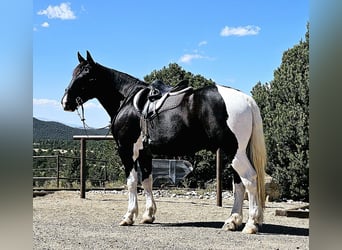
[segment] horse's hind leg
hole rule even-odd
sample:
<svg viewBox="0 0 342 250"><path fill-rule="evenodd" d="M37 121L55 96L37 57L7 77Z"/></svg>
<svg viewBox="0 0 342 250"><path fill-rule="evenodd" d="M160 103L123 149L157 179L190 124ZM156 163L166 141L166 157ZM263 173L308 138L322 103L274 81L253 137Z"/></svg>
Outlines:
<svg viewBox="0 0 342 250"><path fill-rule="evenodd" d="M232 162L232 166L239 176L243 184L235 184L235 198L238 199L234 203L232 214L225 223L224 228L229 230L233 229L232 222L237 226L241 225L242 217L242 207L244 192L244 187L248 193L249 205L249 215L248 220L243 230L244 233L257 233L258 229L257 224L261 223L263 210L260 206L258 199L257 186L257 173L247 156L246 152L247 146L252 132L251 113L249 116L247 111L245 116L240 125L239 125L233 120L228 123L230 128L235 135L238 142L238 148L236 153ZM245 126L241 126L242 123Z"/></svg>
<svg viewBox="0 0 342 250"><path fill-rule="evenodd" d="M243 230L244 233L257 233L258 229L257 224L261 222L262 218L262 210L259 206L257 196L257 175L255 170L252 166L246 154L245 149L239 149L233 160L232 165L239 175L241 179L243 184L247 190L249 202L249 215L248 220Z"/></svg>
<svg viewBox="0 0 342 250"><path fill-rule="evenodd" d="M233 184L233 192L234 200L233 207L231 211L231 215L229 217L225 222L223 229L231 231L233 231L237 230L240 225L242 224L243 216L243 212L242 212L244 196L245 192L245 188L241 180L241 179L235 170L233 168L233 175L234 179Z"/></svg>
<svg viewBox="0 0 342 250"><path fill-rule="evenodd" d="M157 209L156 206L153 196L152 189L153 182L152 175L152 156L145 150L140 150L138 160L142 174L142 185L144 189L145 193L146 201L146 208L142 218L141 223L153 223L155 219L155 214Z"/></svg>

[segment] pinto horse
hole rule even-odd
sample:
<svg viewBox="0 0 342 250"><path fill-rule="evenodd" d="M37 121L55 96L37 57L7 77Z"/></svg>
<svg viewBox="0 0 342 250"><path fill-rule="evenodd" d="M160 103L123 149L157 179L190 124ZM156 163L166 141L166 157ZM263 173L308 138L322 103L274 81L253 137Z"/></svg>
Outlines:
<svg viewBox="0 0 342 250"><path fill-rule="evenodd" d="M255 101L249 96L235 89L218 85L214 85L196 89L184 95L183 99L171 109L161 112L150 121L145 123L145 129L148 128L148 143L144 142L141 115L134 106L134 99L139 91L148 88L148 84L132 76L101 65L95 62L87 50L87 59L83 58L78 51L79 63L73 71L71 83L66 89L61 102L65 111L74 111L90 99L97 98L109 115L112 123L111 131L117 144L120 157L125 168L128 190L128 209L119 225L125 226L133 224L138 214L137 187L138 180L136 167L140 167L142 174L142 185L144 189L146 198L146 207L140 223L153 223L155 219L156 207L152 191L152 154L161 154L171 156L180 156L194 153L202 149L215 151L219 148L230 158L234 174L234 202L231 213L222 229L236 231L242 223L242 210L245 191L247 191L249 200L249 216L242 233L257 233L258 226L262 224L265 199L264 179L266 158L266 153L262 123L259 109Z"/></svg>

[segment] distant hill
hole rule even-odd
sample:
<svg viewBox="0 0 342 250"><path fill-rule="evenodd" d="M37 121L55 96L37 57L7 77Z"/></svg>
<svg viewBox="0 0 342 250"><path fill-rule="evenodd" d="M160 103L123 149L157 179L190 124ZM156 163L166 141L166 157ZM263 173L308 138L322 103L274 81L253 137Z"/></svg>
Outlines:
<svg viewBox="0 0 342 250"><path fill-rule="evenodd" d="M44 121L34 118L33 119L33 140L51 139L58 140L58 139L65 140L73 140L73 135L84 135L87 133L82 129L78 128L74 128L58 122L50 121ZM88 129L87 132L88 135L106 135L108 131L108 129Z"/></svg>

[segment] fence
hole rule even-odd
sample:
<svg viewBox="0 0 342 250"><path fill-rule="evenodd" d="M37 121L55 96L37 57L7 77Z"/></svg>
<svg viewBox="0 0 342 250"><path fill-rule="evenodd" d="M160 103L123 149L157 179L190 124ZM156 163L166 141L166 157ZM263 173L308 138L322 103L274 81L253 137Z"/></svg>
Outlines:
<svg viewBox="0 0 342 250"><path fill-rule="evenodd" d="M33 156L33 186L36 188L40 188L46 186L47 183L52 181L57 189L66 187L66 185L70 187L76 182L79 183L80 177L79 173L80 171L80 163L79 161L80 157L74 157L57 154L58 155ZM105 182L109 180L107 175L108 161L89 158L87 158L88 165L95 166L99 166L98 172L97 176L87 176L89 181L96 186L103 186ZM50 184L50 188L52 188L51 182Z"/></svg>
<svg viewBox="0 0 342 250"><path fill-rule="evenodd" d="M72 139L79 140L80 140L80 165L81 191L81 198L85 198L85 192L86 188L85 184L86 164L85 165L86 159L85 160L86 150L86 140L112 140L114 136L106 135L108 136L86 135L76 135L72 137L74 138ZM220 149L218 149L216 155L216 167L217 187L216 191L217 195L216 194L217 200L217 206L222 206L222 166Z"/></svg>
<svg viewBox="0 0 342 250"><path fill-rule="evenodd" d="M113 136L109 135L105 136L97 135L76 135L72 137L75 140L80 140L80 156L79 160L80 162L79 166L80 174L79 176L80 180L80 197L85 199L86 183L87 168L86 161L87 161L86 156L86 141L89 140L113 140ZM221 156L220 149L218 149L216 155L216 175L217 185L216 190L217 196L216 194L217 200L217 206L222 206L222 169ZM58 174L56 176L52 177L42 177L45 178L54 178L57 180L57 184L61 178ZM57 168L58 170L59 168L59 164L57 164ZM57 163L59 161L57 157ZM35 177L38 178L39 180L39 177Z"/></svg>

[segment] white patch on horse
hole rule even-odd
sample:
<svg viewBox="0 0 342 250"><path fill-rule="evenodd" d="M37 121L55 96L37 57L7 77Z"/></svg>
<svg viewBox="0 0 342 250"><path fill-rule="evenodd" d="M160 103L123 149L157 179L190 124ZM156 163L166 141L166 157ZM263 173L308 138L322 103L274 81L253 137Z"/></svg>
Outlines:
<svg viewBox="0 0 342 250"><path fill-rule="evenodd" d="M234 183L233 187L233 191L235 199L234 198L234 203L231 214L235 213L239 213L238 214L242 215L242 211L244 198L245 192L245 188L242 182L238 183Z"/></svg>
<svg viewBox="0 0 342 250"><path fill-rule="evenodd" d="M249 218L243 231L247 233L257 233L256 223L257 224L262 222L263 205L264 201L262 193L263 193L262 189L258 194L258 188L265 184L263 183L264 173L264 165L259 162L253 167L252 163L245 152L253 132L259 134L259 139L251 143L251 149L255 149L255 145L257 142L259 147L264 147L264 142L262 137L261 139L262 125L261 118L255 102L251 97L239 91L234 89L216 85L219 92L225 103L228 115L227 124L230 129L236 136L238 143L238 147L237 152L232 162L232 166L239 175L248 193L249 199ZM232 213L233 217L239 217L240 213L241 193L234 193L234 199L238 199L234 205ZM257 173L255 167L258 167L259 179L257 179ZM261 150L259 153L262 158L264 153L264 152ZM258 132L257 129L261 129Z"/></svg>
<svg viewBox="0 0 342 250"><path fill-rule="evenodd" d="M245 188L242 182L238 183L234 183L233 187L234 201L233 207L230 214L229 218L225 221L225 225L223 227L225 230L234 231L238 229L238 228L242 223L243 215L242 210L243 212L243 205L245 190Z"/></svg>
<svg viewBox="0 0 342 250"><path fill-rule="evenodd" d="M139 155L139 150L142 150L143 148L143 135L141 134L137 140L136 143L133 144L133 157L132 155L133 161L136 161L138 159Z"/></svg>
<svg viewBox="0 0 342 250"><path fill-rule="evenodd" d="M62 100L62 105L64 109L66 106L67 100L67 96L69 95L65 94Z"/></svg>

